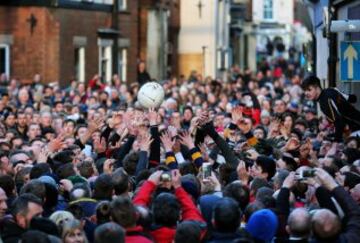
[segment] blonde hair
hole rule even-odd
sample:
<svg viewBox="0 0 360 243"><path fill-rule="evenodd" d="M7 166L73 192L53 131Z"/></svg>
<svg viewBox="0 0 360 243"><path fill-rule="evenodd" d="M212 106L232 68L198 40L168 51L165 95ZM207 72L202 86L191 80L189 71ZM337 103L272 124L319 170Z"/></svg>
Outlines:
<svg viewBox="0 0 360 243"><path fill-rule="evenodd" d="M84 239L84 243L88 243L87 237L86 236L83 230L83 227L80 221L76 219L72 219L72 220L67 221L66 220L62 226L61 231L61 236L63 241L65 240L66 236L73 232L77 229L79 229L82 233L82 235Z"/></svg>

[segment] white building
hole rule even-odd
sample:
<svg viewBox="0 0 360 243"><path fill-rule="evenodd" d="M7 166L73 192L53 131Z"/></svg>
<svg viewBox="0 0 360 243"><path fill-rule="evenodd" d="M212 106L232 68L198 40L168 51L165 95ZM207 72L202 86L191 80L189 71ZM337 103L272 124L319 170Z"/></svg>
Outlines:
<svg viewBox="0 0 360 243"><path fill-rule="evenodd" d="M273 43L274 47L274 54L277 55L276 46L277 43L284 43L286 51L292 44L292 26L294 22L294 0L253 0L252 5L253 21L256 26L257 46L257 52L266 52L267 50L266 46L269 42Z"/></svg>
<svg viewBox="0 0 360 243"><path fill-rule="evenodd" d="M179 37L179 73L188 76L193 69L206 76L218 77L222 75L224 70L229 68L230 62L231 51L229 47L230 0L181 0L180 15L180 25L181 27Z"/></svg>

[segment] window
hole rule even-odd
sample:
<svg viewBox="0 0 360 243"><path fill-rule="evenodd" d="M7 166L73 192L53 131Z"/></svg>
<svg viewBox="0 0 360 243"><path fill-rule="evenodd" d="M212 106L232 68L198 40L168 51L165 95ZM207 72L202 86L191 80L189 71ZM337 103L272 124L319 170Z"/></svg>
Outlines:
<svg viewBox="0 0 360 243"><path fill-rule="evenodd" d="M85 81L85 47L78 47L76 48L75 49L74 55L75 64L74 62L75 70L75 74L76 80L83 82Z"/></svg>
<svg viewBox="0 0 360 243"><path fill-rule="evenodd" d="M112 48L113 42L112 40L100 39L99 42L99 74L103 80L107 82L111 82L112 70Z"/></svg>
<svg viewBox="0 0 360 243"><path fill-rule="evenodd" d="M118 0L118 4L119 8L117 9L122 10L126 10L127 8L127 0Z"/></svg>
<svg viewBox="0 0 360 243"><path fill-rule="evenodd" d="M264 0L264 18L265 20L269 20L273 19L273 0Z"/></svg>
<svg viewBox="0 0 360 243"><path fill-rule="evenodd" d="M0 74L5 73L9 78L10 74L10 50L9 45L4 44L0 44Z"/></svg>
<svg viewBox="0 0 360 243"><path fill-rule="evenodd" d="M119 78L123 81L127 81L127 49L125 48L123 48L119 50L118 63L118 72Z"/></svg>

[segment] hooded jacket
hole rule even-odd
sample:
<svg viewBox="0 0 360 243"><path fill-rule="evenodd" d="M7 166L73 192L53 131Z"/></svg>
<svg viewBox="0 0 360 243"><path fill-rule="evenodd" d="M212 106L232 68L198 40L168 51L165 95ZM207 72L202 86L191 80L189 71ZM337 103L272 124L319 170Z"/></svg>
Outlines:
<svg viewBox="0 0 360 243"><path fill-rule="evenodd" d="M194 221L200 224L201 228L203 228L202 237L205 233L206 223L199 211L196 207L191 198L182 187L180 187L175 189L175 195L181 206L182 215L181 215L182 221L189 220ZM150 233L154 239L155 242L160 243L172 243L175 237L176 227L156 226L151 229ZM146 181L141 187L139 191L133 200L134 205L149 207L152 193L156 190L156 185L150 181Z"/></svg>

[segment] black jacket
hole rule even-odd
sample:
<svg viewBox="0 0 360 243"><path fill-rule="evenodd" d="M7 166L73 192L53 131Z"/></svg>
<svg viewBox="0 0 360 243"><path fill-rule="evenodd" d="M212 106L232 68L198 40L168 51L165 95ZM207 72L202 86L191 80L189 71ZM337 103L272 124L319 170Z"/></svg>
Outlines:
<svg viewBox="0 0 360 243"><path fill-rule="evenodd" d="M342 141L342 135L345 125L348 125L352 132L360 130L360 112L351 105L344 97L339 91L333 88L327 88L322 91L318 99L320 106L321 110L331 122L333 122L335 126L335 137L336 141Z"/></svg>
<svg viewBox="0 0 360 243"><path fill-rule="evenodd" d="M12 219L5 219L2 226L1 233L1 237L4 243L18 243L22 236L22 234L26 232L26 230L17 225Z"/></svg>
<svg viewBox="0 0 360 243"><path fill-rule="evenodd" d="M146 83L152 80L151 79L151 78L148 72L146 71L142 72L138 72L138 82L140 86L141 86Z"/></svg>
<svg viewBox="0 0 360 243"><path fill-rule="evenodd" d="M205 242L210 243L225 243L236 242L236 240L240 240L240 239L244 240L241 242L243 242L246 240L250 242L252 242L252 240L251 238L246 232L240 231L232 233L224 233L216 232L217 231L213 232L210 239Z"/></svg>

